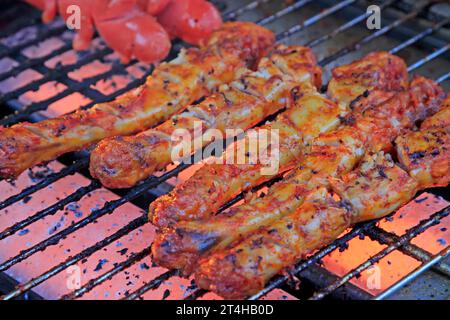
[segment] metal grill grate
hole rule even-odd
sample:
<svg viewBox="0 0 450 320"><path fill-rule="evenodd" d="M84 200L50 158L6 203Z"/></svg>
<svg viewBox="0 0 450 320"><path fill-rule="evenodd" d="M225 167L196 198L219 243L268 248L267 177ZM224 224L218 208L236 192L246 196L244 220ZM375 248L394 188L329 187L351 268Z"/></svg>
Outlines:
<svg viewBox="0 0 450 320"><path fill-rule="evenodd" d="M269 0L256 0L239 7L230 2L231 9L225 8L223 15L227 20L244 19L255 21L274 30L278 41L311 46L318 56L320 65L328 71L334 66L364 55L364 49L371 50L383 44L383 49L398 54L408 50L409 73L419 70L443 85L448 91L450 71L442 74L440 70L449 70L448 54L449 47L447 27L449 16L434 17L433 21L425 19L431 17L433 1L422 1L413 7L406 1L387 0L380 3L383 18L383 27L379 30L369 32L363 26L368 15L365 10L367 3L355 0L325 1L298 0L284 6ZM37 27L36 36L11 46L0 43L0 58L11 58L19 64L0 74L0 82L31 68L43 74L41 78L0 95L0 103L8 106L13 112L0 119L0 125L7 126L24 120L35 121L43 118L41 111L45 111L49 105L78 91L93 102L81 107L90 108L96 103L110 100L143 83L152 70L147 68L143 76L131 81L122 88L109 94L104 94L91 86L114 75L127 73L127 67L136 65L136 60L125 66L115 62L109 70L80 81L69 78L67 74L97 60L103 61L112 52L109 48L101 47L80 56L75 63L50 68L45 65L47 61L71 50L70 40L64 39L65 28L60 21L48 26L40 24L37 12L16 3L0 15L17 17L17 8L30 11L30 15L22 15L0 32L0 37L9 37L28 27ZM397 249L420 262L422 265L377 298L384 298L427 269L432 268L449 277L450 267L442 260L449 254L450 246L435 255L409 242L450 214L448 206L408 230L401 236L397 236L377 226L375 220L355 227L343 236L307 259L298 263L289 274L313 278L306 274L327 271L318 264L320 260L337 249L342 248L355 237L368 235L371 239L387 246L369 259L341 277L331 276L331 283L321 284L311 298L320 299L345 287L352 297L368 299L371 295L348 282L357 275ZM119 207L144 195L149 196L148 192L187 169L190 165L180 165L158 177L150 177L137 186L128 190L118 198L93 211L89 215L40 242L22 250L16 255L0 263L0 272L4 272L37 253L57 244L62 240L88 225L109 214ZM16 298L46 281L55 275L99 251L115 241L144 225L148 221L144 215L133 220L109 236L77 253L38 276L21 284L1 298L6 299ZM58 172L49 174L45 178L0 202L0 210L8 208L60 180L75 173L85 173L88 163L88 153L62 157L61 161L69 164ZM93 181L82 187L42 210L0 231L0 240L6 239L38 221L55 214L69 204L77 201L101 187L98 182ZM128 258L73 292L61 298L67 299L78 298L137 263L149 254L149 248L132 254ZM24 106L17 100L19 96L54 80L66 85L66 89L42 101L32 103ZM60 37L65 42L61 47L43 56L29 59L22 51L51 37ZM127 295L125 299L137 299L146 292L157 288L172 277L178 275L177 271L170 270L147 282L141 287ZM290 275L280 275L274 279L260 292L249 299L258 299L289 281ZM206 291L194 288L187 299L195 299L204 295ZM352 32L351 41L342 45L340 40L348 32ZM447 67L437 71L429 66L436 60L439 64ZM176 42L169 59L173 58L182 45ZM330 31L323 33L322 28L331 21ZM224 209L241 199L242 195L229 203ZM219 3L220 9L227 6ZM285 27L291 21L295 22Z"/></svg>

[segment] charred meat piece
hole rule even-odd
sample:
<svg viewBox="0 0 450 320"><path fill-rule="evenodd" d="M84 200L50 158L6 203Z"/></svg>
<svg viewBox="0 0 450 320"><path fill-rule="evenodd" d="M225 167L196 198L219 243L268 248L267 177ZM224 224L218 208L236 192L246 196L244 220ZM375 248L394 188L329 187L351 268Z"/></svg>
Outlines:
<svg viewBox="0 0 450 320"><path fill-rule="evenodd" d="M215 212L224 204L243 191L247 190L260 184L274 176L260 174L260 165L205 165L185 182L179 185L170 193L156 200L150 207L150 218L152 222L161 227L166 226L181 220L196 220L205 219ZM349 112L348 108L359 109L358 105L366 105L363 113L370 113L379 103L371 108L371 104L358 101L367 99L371 102L380 100L384 101L396 95L397 91L376 95L377 99L371 98L376 94L365 94L374 88L374 84L378 81L384 85L379 88L389 90L400 90L407 86L407 75L405 63L399 58L387 53L370 54L365 58L347 66L343 66L333 77L334 87L339 85L346 86L349 82L358 83L360 87L366 88L359 93L360 98L350 105L341 100L339 104L343 111L338 116L344 119L343 115ZM293 156L287 161L289 153L293 155L296 149L288 146L290 141L297 139L303 139L305 143L315 137L310 132L320 133L333 129L332 122L336 126L340 123L334 122L333 108L326 107L329 111L317 109L317 118L307 114L312 112L312 108L320 108L331 103L323 104L324 98L315 97L316 102L312 103L311 95L302 98L301 95L297 98L298 112L295 108L290 110L291 114L284 114L286 125L281 126L290 137L286 142L287 154L281 153L279 174L291 168L295 159L301 155ZM409 96L407 92L401 91L402 97L391 100L402 108L406 108ZM366 123L369 131L373 130L371 123ZM334 99L340 99L340 95L331 95ZM326 124L330 115L333 121ZM283 143L283 134L280 134L280 142ZM275 121L271 128L278 128ZM286 129L290 127L292 128L290 134ZM353 69L354 80L351 78ZM376 76L377 80L370 79ZM370 80L360 81L366 78ZM386 129L380 129L381 133ZM299 137L295 137L297 131Z"/></svg>
<svg viewBox="0 0 450 320"><path fill-rule="evenodd" d="M201 256L224 249L232 243L240 240L262 227L267 226L298 208L317 187L329 185L328 177L338 177L349 172L359 162L366 152L374 152L391 149L391 142L401 133L413 126L412 116L416 116L416 102L410 103L408 92L391 92L372 91L369 95L358 101L353 110L344 120L345 126L332 131L321 133L311 144L295 170L290 173L281 181L270 187L265 197L254 197L245 204L231 208L226 214L212 217L206 221L183 221L175 225L173 230L166 229L156 237L152 250L156 261L165 267L181 269L185 274L191 273ZM426 92L420 96L436 105L442 100L440 94L429 96ZM412 81L410 91L422 92L415 87L417 82ZM427 114L429 110L424 110L417 113L421 115Z"/></svg>
<svg viewBox="0 0 450 320"><path fill-rule="evenodd" d="M245 155L245 164L240 164L236 161L230 161L225 164L207 164L202 167L188 180L175 188L172 192L159 198L150 205L149 215L152 222L159 227L165 227L184 220L202 220L207 219L228 201L242 192L271 179L294 167L302 157L305 146L321 133L334 129L340 124L340 119L346 114L347 110L317 93L312 91L296 99L293 106L278 116L274 121L259 128L278 133L278 146L272 148L270 143L266 145L267 154L273 156L273 163L264 164L260 161L252 163L251 159L254 153L248 151ZM251 150L250 141L247 136L235 147L238 149Z"/></svg>
<svg viewBox="0 0 450 320"><path fill-rule="evenodd" d="M200 103L189 107L183 112L173 117L157 127L129 137L115 137L102 140L91 154L90 170L92 175L100 180L103 185L112 188L121 188L130 187L171 163L173 157L182 146L180 141L173 139L178 133L187 135L184 140L189 153L197 151L209 143L212 139L207 139L208 135L213 133L212 129L218 130L224 137L232 129L237 133L241 130L245 130L261 122L268 116L289 105L290 91L301 83L305 83L305 90L313 90L312 85L320 86L321 72L310 49L296 46L287 47L281 45L276 47L268 58L263 58L255 72L245 69L240 77L229 84L221 86L218 92L208 97Z"/></svg>
<svg viewBox="0 0 450 320"><path fill-rule="evenodd" d="M240 68L258 60L273 43L274 38L271 32L254 24L234 22L225 24L223 28L212 35L207 45L200 49L193 48L182 51L176 59L158 66L142 87L112 102L101 103L88 110L82 110L57 118L35 123L21 123L8 128L0 128L0 177L16 177L24 170L37 164L51 160L64 153L81 149L104 138L119 135L127 135L153 127L181 111L194 101L216 90L219 85L229 82L238 76Z"/></svg>
<svg viewBox="0 0 450 320"><path fill-rule="evenodd" d="M393 163L389 156L380 153L367 156L356 170L346 175L340 180L332 180L332 190L341 196L340 200L336 200L332 193L322 186L309 194L304 203L293 212L228 249L222 250L200 260L198 270L195 274L197 284L202 288L211 290L226 298L242 298L260 291L271 278L285 268L304 258L313 251L330 243L354 223L370 219L378 218L390 213L411 199L417 191L417 182L398 166Z"/></svg>
<svg viewBox="0 0 450 320"><path fill-rule="evenodd" d="M444 108L436 114L423 122L420 131L409 133L396 139L396 149L399 160L403 167L407 169L411 176L419 182L421 188L425 188L448 185L450 181L450 128L449 117L450 111L449 98L447 98L444 104Z"/></svg>
<svg viewBox="0 0 450 320"><path fill-rule="evenodd" d="M401 91L407 89L408 85L408 76L406 66L402 59L387 52L373 52L362 58L349 64L337 67L332 72L332 78L328 85L328 93L331 98L344 104L349 105L355 100L372 90L389 91Z"/></svg>

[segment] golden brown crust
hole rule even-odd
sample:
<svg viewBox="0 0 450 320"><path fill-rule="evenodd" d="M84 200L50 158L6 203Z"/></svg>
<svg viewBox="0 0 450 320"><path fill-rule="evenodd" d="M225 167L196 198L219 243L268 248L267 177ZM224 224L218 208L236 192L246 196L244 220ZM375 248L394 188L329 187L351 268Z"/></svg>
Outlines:
<svg viewBox="0 0 450 320"><path fill-rule="evenodd" d="M380 153L366 156L357 169L339 178L330 178L331 185L331 189L341 197L342 201L351 206L352 210L351 223L355 223L382 217L394 211L402 205L409 201L417 191L418 183L412 178L406 172L393 162L389 155Z"/></svg>
<svg viewBox="0 0 450 320"><path fill-rule="evenodd" d="M321 133L312 143L301 160L299 168L290 173L286 178L272 186L264 197L254 197L245 204L233 208L226 214L209 218L205 221L182 221L177 223L174 228L182 233L183 237L178 234L171 233L170 238L174 241L169 252L157 245L153 246L153 253L162 258L157 261L165 267L181 269L188 273L192 270L200 256L222 250L235 241L244 237L262 226L270 224L296 209L304 202L306 196L319 186L328 186L328 176L339 176L349 172L360 160L367 150L377 151L391 149L391 143L396 136L413 125L413 121L430 112L425 107L417 108L418 102L424 107L424 101L431 102L432 108L441 101L440 88L433 90L425 89L421 92L422 85L416 87L414 80L411 88L423 101L416 99L413 103L409 104L409 92L386 92L375 90L355 101L351 107L353 112L343 119L346 126L333 131ZM219 171L212 172L208 177L205 172L198 176L204 179L188 181L176 196L181 195L179 198L168 196L166 202L163 195L160 203L161 207L152 207L157 210L161 208L168 217L175 216L169 220L177 219L177 215L185 213L194 202L200 204L192 211L205 210L218 210L214 205L231 196L225 193L230 189L213 190L210 194L197 196L197 190L210 181L214 181L212 185L230 187L230 182L238 181L243 176L242 181L247 182L257 174L257 168L248 167L243 171L238 171L233 175L224 175L226 168L217 167ZM169 241L164 232L156 238ZM198 182L194 192L187 192L194 189L192 181ZM195 217L184 217L178 220L188 220ZM420 82L432 83L428 80ZM306 119L299 115L298 119ZM186 203L180 203L183 198ZM191 238L195 235L195 241Z"/></svg>
<svg viewBox="0 0 450 320"><path fill-rule="evenodd" d="M260 58L273 43L273 35L270 31L249 23L233 23L224 25L223 29L214 34L208 44L200 49L192 48L182 51L178 58L168 63L160 64L142 87L114 101L98 104L89 110L76 112L56 119L46 120L36 124L21 123L8 128L1 128L0 141L0 177L15 177L28 167L50 160L64 153L81 149L106 137L131 134L153 126L167 119L172 115L182 110L189 104L214 90L220 84L229 82L235 78L237 70L248 61L252 63ZM240 29L242 39L235 36Z"/></svg>
<svg viewBox="0 0 450 320"><path fill-rule="evenodd" d="M286 105L290 90L299 83L316 83L320 88L320 71L311 50L304 47L294 46L288 47L280 45L274 49L269 58L262 59L257 71L243 70L241 76L226 86L222 86L217 93L210 96L199 104L188 107L183 113L174 116L156 128L145 131L135 136L104 139L91 154L90 170L92 175L100 180L103 185L112 188L123 188L130 187L151 175L154 171L163 169L173 161L171 155L178 142L171 139L174 133L180 129L184 129L193 137L195 130L195 124L202 126L202 133L209 129L218 129L224 136L227 129L238 129L245 130L257 124ZM198 143L191 142L191 151L195 152L207 144L198 137Z"/></svg>
<svg viewBox="0 0 450 320"><path fill-rule="evenodd" d="M422 125L420 131L409 133L396 139L396 149L399 161L412 177L417 180L421 188L425 188L441 186L447 186L450 181L450 127L448 118L450 107L447 103L444 103L444 109L427 119Z"/></svg>
<svg viewBox="0 0 450 320"><path fill-rule="evenodd" d="M292 265L316 248L326 244L343 232L349 224L349 214L346 209L334 200L324 187L311 194L299 209L289 215L252 235L232 248L215 253L208 257L200 260L199 267L195 274L196 283L202 288L211 290L227 299L240 299L260 291L268 280L285 267Z"/></svg>

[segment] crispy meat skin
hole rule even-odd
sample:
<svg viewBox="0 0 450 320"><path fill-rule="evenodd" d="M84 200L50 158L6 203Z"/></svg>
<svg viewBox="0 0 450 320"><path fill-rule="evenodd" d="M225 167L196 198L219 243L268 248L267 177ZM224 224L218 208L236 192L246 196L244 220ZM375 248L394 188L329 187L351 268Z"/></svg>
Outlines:
<svg viewBox="0 0 450 320"><path fill-rule="evenodd" d="M240 77L229 84L221 87L218 92L210 96L199 104L188 107L186 111L173 117L157 127L143 132L135 136L110 138L102 140L91 154L90 169L92 175L100 180L103 185L112 188L123 188L130 187L151 175L154 171L163 169L172 162L172 150L180 143L172 140L172 136L180 129L186 129L193 138L195 125L201 123L203 130L212 129L218 129L225 135L227 129L232 128L245 130L264 120L268 116L279 110L286 105L291 90L299 83L307 82L315 85L320 89L321 75L321 69L317 66L315 57L309 48L294 46L288 47L280 45L274 49L269 58L263 58L259 64L257 71L245 70ZM205 145L201 140L199 144L191 143L192 152L196 151ZM201 147L194 150L194 146Z"/></svg>
<svg viewBox="0 0 450 320"><path fill-rule="evenodd" d="M260 163L252 164L248 161L244 164L207 164L199 169L193 176L170 193L159 198L150 205L149 215L152 222L159 227L165 227L181 220L199 220L208 218L225 203L243 191L258 185L291 168L299 161L303 153L304 146L320 133L336 128L340 124L340 119L347 111L314 91L306 92L300 88L304 95L296 99L293 107L282 113L272 122L260 127L261 129L278 130L279 142L279 166L276 172L263 172L264 165ZM249 150L247 136L244 140L246 144L245 150ZM252 155L248 153L244 156L248 158Z"/></svg>
<svg viewBox="0 0 450 320"><path fill-rule="evenodd" d="M402 59L387 52L373 52L360 59L349 64L337 67L332 72L332 78L328 85L328 93L331 98L342 103L349 104L367 91L377 90L386 91L400 91L405 90L408 86L408 78L406 65Z"/></svg>
<svg viewBox="0 0 450 320"><path fill-rule="evenodd" d="M423 129L442 128L446 128L450 127L450 94L448 94L442 105L442 108L432 117L425 119L422 123L420 127L423 131Z"/></svg>
<svg viewBox="0 0 450 320"><path fill-rule="evenodd" d="M0 128L0 177L16 177L24 170L39 163L51 160L64 153L81 149L106 137L117 135L128 135L148 128L158 124L184 109L189 104L215 89L220 84L229 82L235 78L240 67L253 64L264 54L274 41L274 35L269 31L250 23L226 23L223 28L212 35L207 45L200 49L193 48L182 51L177 59L158 66L142 87L111 102L98 104L89 110L76 112L71 114L33 124L25 122L15 125L10 128Z"/></svg>
<svg viewBox="0 0 450 320"><path fill-rule="evenodd" d="M432 187L443 186L447 186L450 181L450 104L450 94L443 105L443 109L422 123L420 131L409 133L396 139L396 150L400 162L408 171L412 177L418 181L422 189Z"/></svg>
<svg viewBox="0 0 450 320"><path fill-rule="evenodd" d="M207 221L181 221L172 228L168 228L156 236L152 246L153 257L155 262L165 267L182 270L184 274L188 275L194 271L200 257L205 254L222 250L232 243L253 232L262 226L272 223L297 207L304 201L306 195L314 188L318 180L327 178L325 173L347 171L353 167L363 152L363 145L357 132L352 128L348 127L322 134L313 142L311 149L300 163L312 164L296 174L289 176L272 186L264 197L254 197L244 204L232 208L226 213L212 217ZM313 174L309 168L313 168L317 174Z"/></svg>
<svg viewBox="0 0 450 320"><path fill-rule="evenodd" d="M316 184L317 188L307 194L304 202L289 214L251 235L236 245L214 253L200 260L196 278L200 287L213 290L224 297L241 298L261 290L269 279L284 268L291 265L308 254L333 240L348 227L354 223L385 216L410 200L421 187L419 182L412 175L393 162L389 155L369 152L356 170L345 174L340 178L332 175L328 177L328 187L334 193L340 195L340 201L336 204L331 203L323 205L323 199L328 199L324 195L318 196L319 200L313 200L314 208L311 214L311 197L320 192L326 184ZM418 161L432 162L441 160L419 158ZM427 114L422 110L416 110L418 115ZM255 242L259 246L255 250ZM434 165L427 163L430 168ZM446 176L450 173L447 168Z"/></svg>
<svg viewBox="0 0 450 320"><path fill-rule="evenodd" d="M381 153L366 158L356 170L343 179L349 184L342 187L349 192L341 192L343 199L339 202L334 201L331 195L322 187L309 194L304 203L295 211L256 233L230 249L221 251L200 261L200 266L196 274L196 282L202 288L210 289L226 298L241 298L255 293L262 289L269 279L286 267L290 266L314 250L323 246L335 239L348 227L355 222L378 217L396 209L414 196L417 184L407 173L393 163ZM358 203L358 208L349 208L348 203Z"/></svg>
<svg viewBox="0 0 450 320"><path fill-rule="evenodd" d="M150 208L150 218L157 226L165 226L179 220L195 220L207 218L228 201L241 192L268 180L271 176L261 176L259 172L260 168L254 165L243 166L231 165L206 165L199 170L189 180L179 185L170 193L154 201ZM396 70L396 75L382 76L382 88L402 88L407 80L406 67L397 57L384 53L378 54L368 54L366 63L355 64L355 77L366 79L361 74L374 75L391 73ZM360 95L361 99L356 97L350 107L357 108L358 102L365 97ZM369 81L364 92L373 88L373 83ZM287 170L292 163L287 164L283 167L280 160L280 168ZM347 83L350 79L344 76L342 82ZM313 122L302 120L309 125ZM367 83L362 81L361 86ZM344 108L347 104L341 104ZM335 84L339 84L336 79ZM380 61L384 61L383 65Z"/></svg>
<svg viewBox="0 0 450 320"><path fill-rule="evenodd" d="M347 125L336 130L320 134L312 143L305 156L300 162L299 168L290 173L286 178L272 186L263 198L254 198L242 205L230 209L229 214L216 216L206 221L179 222L172 230L165 230L157 236L152 248L154 256L161 265L171 268L181 269L186 274L191 273L200 256L211 251L221 250L237 240L293 211L302 204L306 196L319 185L327 186L329 176L339 176L350 171L360 160L366 150L375 152L390 149L391 143L399 133L412 126L415 120L428 113L424 103L417 107L417 103L408 99L408 92L388 92L372 91L368 96L361 99L353 106L353 111L344 121ZM411 84L411 92L421 92L415 87L425 83L434 85L437 90L426 90L431 96L423 94L421 98L431 103L432 107L443 99L437 84L429 83L429 80L416 78Z"/></svg>

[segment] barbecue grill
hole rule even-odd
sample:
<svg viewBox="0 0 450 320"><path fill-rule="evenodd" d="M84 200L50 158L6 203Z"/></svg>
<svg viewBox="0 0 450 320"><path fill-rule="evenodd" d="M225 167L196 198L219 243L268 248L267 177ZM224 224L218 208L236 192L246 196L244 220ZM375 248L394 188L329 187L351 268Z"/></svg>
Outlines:
<svg viewBox="0 0 450 320"><path fill-rule="evenodd" d="M89 150L66 155L46 165L31 169L17 180L0 182L0 289L3 299L73 299L77 298L150 299L182 298L189 299L211 299L219 297L196 287L194 281L179 278L177 270L166 270L152 265L149 246L155 230L148 222L145 211L150 202L190 175L198 164L173 166L128 190L107 190L89 176L87 169ZM332 243L273 279L266 288L249 299L324 299L448 298L450 285L449 247L450 235L448 187L427 190L397 212L386 218L357 225ZM431 1L390 0L375 2L381 9L381 29L369 30L366 25L368 2L364 0L324 1L301 0L295 1L256 0L252 1L218 1L214 3L221 10L225 20L244 20L256 22L274 31L278 42L304 45L312 48L324 70L325 84L334 66L347 63L375 50L387 50L404 58L411 74L418 73L436 80L448 92L450 88L449 32L450 4ZM40 20L38 11L21 2L5 1L0 7L0 125L8 126L21 121L37 121L71 111L78 107L88 109L96 103L111 100L143 83L153 69L134 60L126 65L120 64L114 54L97 38L91 51L75 54L71 47L72 34L60 20L44 26ZM184 44L176 42L168 59L172 59ZM223 210L242 200L245 195L241 195L225 206Z"/></svg>

